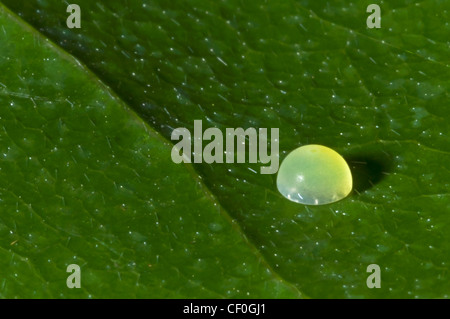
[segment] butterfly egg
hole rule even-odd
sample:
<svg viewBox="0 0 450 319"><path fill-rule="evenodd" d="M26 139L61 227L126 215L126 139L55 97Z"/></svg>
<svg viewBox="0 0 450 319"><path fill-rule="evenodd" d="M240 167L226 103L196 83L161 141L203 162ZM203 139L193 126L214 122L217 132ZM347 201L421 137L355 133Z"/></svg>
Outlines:
<svg viewBox="0 0 450 319"><path fill-rule="evenodd" d="M352 177L350 169L344 158L335 151L327 147L320 145L311 144L299 147L288 154L281 164L277 176L277 187L280 193L289 200L306 205L320 205L332 203L340 200L346 197L352 191Z"/></svg>

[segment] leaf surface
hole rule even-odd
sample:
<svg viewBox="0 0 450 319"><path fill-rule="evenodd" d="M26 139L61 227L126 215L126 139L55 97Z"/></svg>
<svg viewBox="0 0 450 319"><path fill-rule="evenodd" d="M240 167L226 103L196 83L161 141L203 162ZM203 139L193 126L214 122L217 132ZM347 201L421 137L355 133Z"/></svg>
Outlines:
<svg viewBox="0 0 450 319"><path fill-rule="evenodd" d="M96 111L95 129L105 114L123 114L87 106L100 99L94 94L89 101L75 99L74 86L81 97L92 89L92 78L99 79L109 87L121 112L129 106L141 117L130 116L139 123L135 135L111 128L107 133L95 130L104 147L91 146L101 154L89 157L100 160L89 169L100 170L96 165L111 165L101 170L118 188L122 185L138 197L152 195L150 200L141 200L141 209L131 208L127 198L116 197L112 190L106 203L116 202L117 213L103 211L101 224L127 236L126 223L118 218L122 203L139 218L166 218L166 237L175 231L180 246L172 247L178 256L165 259L166 269L178 269L169 286L183 296L211 296L194 285L200 281L181 274L187 263L195 264L197 256L191 252L180 258L195 232L178 220L195 225L214 215L223 222L226 236L244 235L250 243L240 239L230 250L229 241L218 238L215 252L235 253L235 263L244 256L255 258L253 269L258 269L279 285L280 295L294 297L303 293L310 297L395 298L448 297L449 213L450 150L448 105L450 84L449 41L449 5L447 1L427 0L418 3L402 0L381 4L381 29L368 29L366 25L368 1L351 2L287 1L244 2L240 1L110 1L106 2L78 1L82 11L82 29L66 28L66 4L55 1L28 1L24 4L16 1L3 0L7 6L90 69L88 88L83 87L83 81L54 78L46 84L51 93L64 83L69 91L56 97L27 84L25 94L40 94L51 102L68 99L83 110L81 117ZM355 188L351 196L332 205L309 207L289 202L277 192L274 175L259 175L259 164L195 164L193 169L175 165L170 161L170 145L159 137L152 139L153 129L168 140L174 127L186 127L192 131L194 119L202 119L204 127L280 128L280 159L300 145L316 143L332 147L345 157L353 168ZM49 132L47 138L54 143L71 141L65 157L85 154L87 146L77 149L81 141L92 143L92 124L71 118L65 125L79 133L79 141L59 140L61 131ZM94 217L100 201L98 187L76 171L65 176L70 187L93 192L90 206L81 211ZM77 205L89 203L81 198L71 203L54 201L54 211L41 207L40 216L46 221L56 218L55 229L73 221L64 214L64 206L78 212ZM259 296L274 297L274 290L237 278L234 282L242 286L237 295L249 290ZM368 289L366 267L371 264L381 265L382 289ZM127 162L137 158L131 153L141 147L137 140L154 149L160 162L152 162L143 154L141 162ZM158 239L145 237L153 258L169 248L158 234ZM11 74L22 74L15 70L0 81L10 93L24 85ZM191 272L208 280L229 278L206 267ZM38 185L30 175L28 189L11 177L3 188L8 191L9 183L24 192ZM129 237L129 253L136 258L125 258L125 263L143 256L133 247L140 241ZM22 49L17 37L8 42L11 59ZM149 237L150 226L138 220L134 232ZM92 226L85 229L79 238L94 245ZM115 155L120 163L128 163L123 171L114 167L114 160L104 154ZM41 206L33 200L44 192L40 190L22 205ZM211 289L218 297L227 295L224 285ZM13 219L16 201L10 198L8 217ZM14 58L18 65L38 61L24 55L23 60ZM64 114L53 114L54 124L64 120ZM34 85L44 85L46 77L40 74ZM100 152L110 146L123 154ZM12 94L3 94L3 104L8 105ZM34 67L50 71L41 60ZM160 280L159 274L151 273L148 280ZM219 258L215 267L224 267L224 258ZM91 255L89 262L98 263L101 258ZM115 128L131 129L121 121ZM27 120L38 126L35 114ZM63 165L69 160L62 156L57 165ZM215 236L204 227L203 236ZM80 223L87 226L89 218L80 218ZM208 196L202 201L195 199L206 192ZM30 43L36 33L28 29L29 36ZM143 131L142 120L152 128ZM131 179L135 181L133 188L124 182ZM18 124L25 121L13 112ZM133 168L142 177L131 177ZM19 144L24 142L6 130ZM117 137L105 142L104 135ZM155 288L155 294L165 295Z"/></svg>

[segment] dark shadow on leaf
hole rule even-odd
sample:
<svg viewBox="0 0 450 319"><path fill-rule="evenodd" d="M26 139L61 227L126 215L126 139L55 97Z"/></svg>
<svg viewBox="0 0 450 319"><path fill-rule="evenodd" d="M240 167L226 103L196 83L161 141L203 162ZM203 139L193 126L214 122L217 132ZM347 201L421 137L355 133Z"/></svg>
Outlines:
<svg viewBox="0 0 450 319"><path fill-rule="evenodd" d="M380 153L366 154L350 154L344 157L351 169L353 180L353 188L357 193L361 193L376 186L381 181L390 173L392 166L392 158L389 153L381 152Z"/></svg>

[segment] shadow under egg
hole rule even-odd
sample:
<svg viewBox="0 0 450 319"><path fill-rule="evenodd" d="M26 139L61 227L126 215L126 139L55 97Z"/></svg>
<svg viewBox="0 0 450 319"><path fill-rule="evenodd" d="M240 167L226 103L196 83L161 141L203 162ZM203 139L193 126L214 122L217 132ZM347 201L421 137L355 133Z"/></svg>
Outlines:
<svg viewBox="0 0 450 319"><path fill-rule="evenodd" d="M350 168L353 180L353 190L358 193L361 193L374 187L379 183L390 173L392 166L392 158L390 154L383 152L370 154L351 154L344 157Z"/></svg>

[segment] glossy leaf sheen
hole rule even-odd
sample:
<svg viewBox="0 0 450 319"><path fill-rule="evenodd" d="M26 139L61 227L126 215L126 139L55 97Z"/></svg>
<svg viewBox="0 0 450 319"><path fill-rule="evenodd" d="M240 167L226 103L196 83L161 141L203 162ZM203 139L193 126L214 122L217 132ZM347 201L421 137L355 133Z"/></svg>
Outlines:
<svg viewBox="0 0 450 319"><path fill-rule="evenodd" d="M417 3L409 0L385 1L381 6L381 29L366 28L367 7L372 1L189 1L77 1L82 10L82 29L70 30L64 25L67 17L65 2L45 0L15 1L1 1L94 72L90 74L65 53L14 18L2 13L0 94L2 132L0 239L2 237L0 269L7 274L0 282L2 296L169 296L223 297L230 296L299 297L301 292L312 297L381 297L385 298L448 297L449 290L450 148L448 107L450 87L449 35L450 5L449 1L427 0ZM355 190L346 200L323 206L302 206L287 200L277 192L275 175L258 175L258 164L221 164L185 166L170 163L170 145L165 141L175 127L193 128L193 119L202 119L205 127L280 127L280 160L299 145L325 144L344 156L352 169ZM82 292L64 290L65 265L76 260L84 266L86 277ZM381 289L367 289L367 265L381 266ZM111 91L98 83L97 77L109 86ZM130 113L125 103L141 117Z"/></svg>

